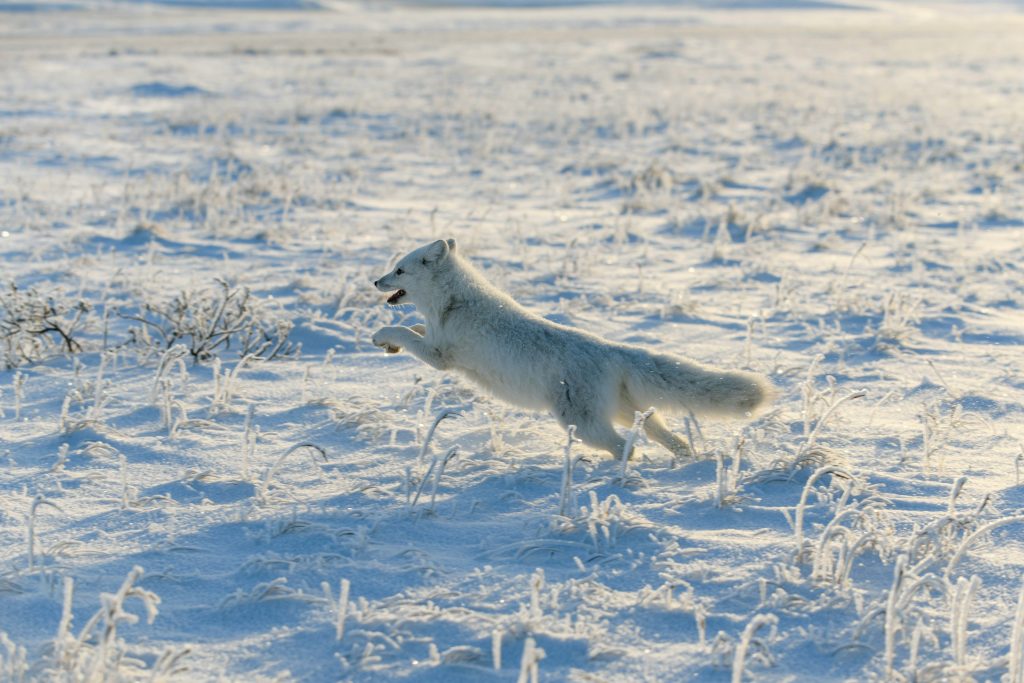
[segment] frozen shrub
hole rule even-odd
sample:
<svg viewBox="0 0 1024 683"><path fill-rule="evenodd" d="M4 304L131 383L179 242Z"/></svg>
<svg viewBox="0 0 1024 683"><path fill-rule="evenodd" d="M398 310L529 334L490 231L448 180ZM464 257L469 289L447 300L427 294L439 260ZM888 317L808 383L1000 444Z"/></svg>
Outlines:
<svg viewBox="0 0 1024 683"><path fill-rule="evenodd" d="M28 363L37 362L59 353L76 353L82 351L82 344L76 336L81 332L85 315L91 308L84 302L59 301L54 296L45 296L35 289L23 290L11 283L0 292L0 362L6 370Z"/></svg>
<svg viewBox="0 0 1024 683"><path fill-rule="evenodd" d="M273 318L259 300L246 287L233 287L219 280L219 288L212 291L184 291L165 303L146 303L139 314L122 313L122 317L140 323L131 332L131 342L164 350L178 344L184 345L196 364L216 357L221 349L233 349L241 359L250 356L265 360L296 353L299 348L288 339L293 326L290 321Z"/></svg>

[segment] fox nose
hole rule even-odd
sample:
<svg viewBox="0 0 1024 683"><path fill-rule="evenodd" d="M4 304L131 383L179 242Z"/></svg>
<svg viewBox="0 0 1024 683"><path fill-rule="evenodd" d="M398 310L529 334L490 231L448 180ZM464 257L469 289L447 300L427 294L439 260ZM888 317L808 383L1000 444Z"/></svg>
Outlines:
<svg viewBox="0 0 1024 683"><path fill-rule="evenodd" d="M379 285L378 284L379 280L375 280L374 279L373 284L375 287Z"/></svg>

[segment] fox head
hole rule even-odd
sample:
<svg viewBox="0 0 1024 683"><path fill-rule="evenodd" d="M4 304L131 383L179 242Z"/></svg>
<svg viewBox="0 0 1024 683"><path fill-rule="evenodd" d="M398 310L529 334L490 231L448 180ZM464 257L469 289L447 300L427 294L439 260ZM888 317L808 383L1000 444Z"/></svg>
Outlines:
<svg viewBox="0 0 1024 683"><path fill-rule="evenodd" d="M454 239L438 240L415 250L400 259L392 271L375 281L374 286L382 292L395 292L386 300L389 305L398 305L402 303L415 303L430 290L434 274L456 250L456 243Z"/></svg>

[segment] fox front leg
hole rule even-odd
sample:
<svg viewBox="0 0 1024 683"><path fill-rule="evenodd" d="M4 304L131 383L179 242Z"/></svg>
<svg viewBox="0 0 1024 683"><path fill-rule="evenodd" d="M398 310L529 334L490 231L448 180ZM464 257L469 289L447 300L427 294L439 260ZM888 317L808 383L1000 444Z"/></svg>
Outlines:
<svg viewBox="0 0 1024 683"><path fill-rule="evenodd" d="M402 349L402 334L412 332L406 328L400 327L390 326L379 329L372 337L371 342L376 346L383 349L388 353L399 353Z"/></svg>
<svg viewBox="0 0 1024 683"><path fill-rule="evenodd" d="M397 353L404 348L422 361L435 368L441 370L448 369L449 365L445 360L440 350L427 342L415 329L399 326L391 326L382 328L372 336L372 343L390 353Z"/></svg>
<svg viewBox="0 0 1024 683"><path fill-rule="evenodd" d="M384 349L389 353L397 353L401 351L402 347L402 342L396 340L406 331L410 331L420 337L424 337L426 333L426 326L423 324L415 324L407 328L403 327L387 327L380 330L373 336L372 343Z"/></svg>

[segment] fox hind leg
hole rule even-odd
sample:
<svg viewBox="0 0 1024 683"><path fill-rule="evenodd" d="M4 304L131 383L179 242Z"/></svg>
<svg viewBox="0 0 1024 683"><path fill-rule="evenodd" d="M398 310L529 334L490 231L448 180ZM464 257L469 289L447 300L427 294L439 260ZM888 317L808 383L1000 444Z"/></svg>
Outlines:
<svg viewBox="0 0 1024 683"><path fill-rule="evenodd" d="M647 436L670 451L677 457L692 457L692 452L687 443L671 431L658 413L654 411L644 423L644 431ZM628 427L632 427L636 412L643 412L638 408L627 397L623 397L623 401L619 405L616 417L619 422Z"/></svg>
<svg viewBox="0 0 1024 683"><path fill-rule="evenodd" d="M621 458L625 447L625 439L618 433L610 420L600 413L577 399L575 401L567 387L556 402L554 414L565 429L570 425L576 425L576 436L589 446L605 450L609 452L617 459Z"/></svg>
<svg viewBox="0 0 1024 683"><path fill-rule="evenodd" d="M649 416L645 424L645 433L656 442L660 444L673 453L676 457L692 457L692 452L687 443L671 431L656 411Z"/></svg>
<svg viewBox="0 0 1024 683"><path fill-rule="evenodd" d="M583 442L590 446L608 451L618 460L622 457L626 442L616 430L610 421L592 417L587 418L579 417L575 420L571 420L566 424L576 424L577 429L576 434Z"/></svg>

